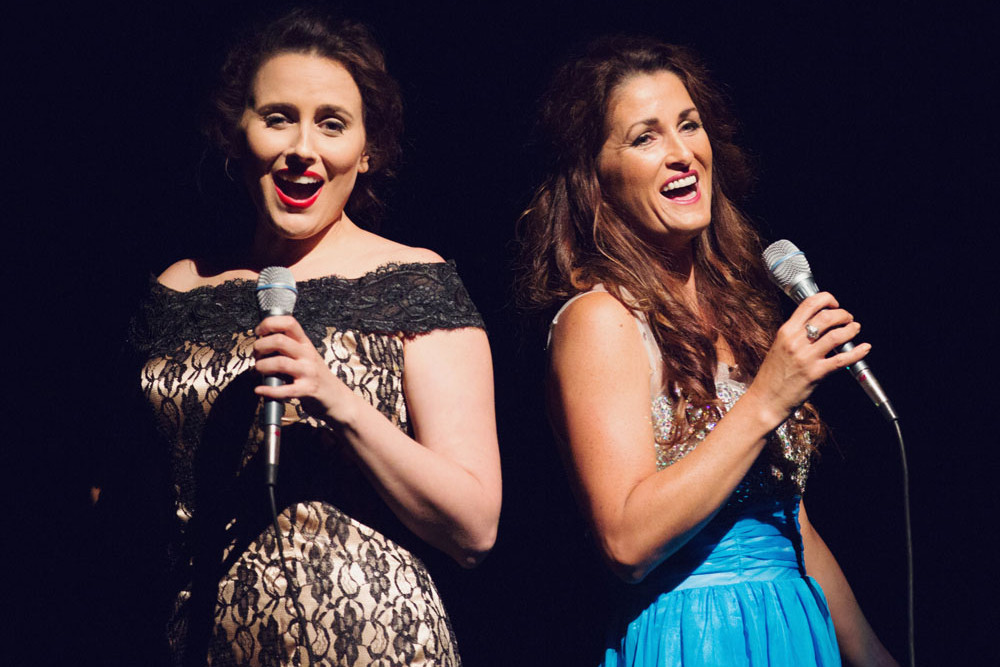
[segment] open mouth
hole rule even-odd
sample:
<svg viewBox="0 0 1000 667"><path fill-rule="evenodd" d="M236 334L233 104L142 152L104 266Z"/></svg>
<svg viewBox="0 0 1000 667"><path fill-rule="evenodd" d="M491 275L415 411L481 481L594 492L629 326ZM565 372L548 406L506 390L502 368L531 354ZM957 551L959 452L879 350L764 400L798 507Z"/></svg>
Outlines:
<svg viewBox="0 0 1000 667"><path fill-rule="evenodd" d="M698 199L698 181L697 174L693 172L676 177L667 182L660 191L661 195L669 199L678 203L690 203Z"/></svg>
<svg viewBox="0 0 1000 667"><path fill-rule="evenodd" d="M279 198L286 204L298 207L306 207L314 203L323 185L322 178L310 172L297 174L287 171L282 171L274 174L274 182Z"/></svg>

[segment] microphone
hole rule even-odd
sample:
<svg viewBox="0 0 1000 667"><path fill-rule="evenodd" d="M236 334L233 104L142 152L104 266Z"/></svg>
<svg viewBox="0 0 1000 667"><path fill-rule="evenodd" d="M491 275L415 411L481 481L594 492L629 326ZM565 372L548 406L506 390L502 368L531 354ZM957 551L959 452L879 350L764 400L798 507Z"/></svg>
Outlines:
<svg viewBox="0 0 1000 667"><path fill-rule="evenodd" d="M256 289L256 295L262 319L271 316L292 314L297 295L294 277L288 267L272 266L264 269L260 273ZM266 457L266 483L270 486L276 485L281 433L280 430L281 418L284 412L284 405L282 401L273 399L265 399L261 420L265 431ZM271 375L263 377L263 384L267 386L281 386L285 381L281 376Z"/></svg>
<svg viewBox="0 0 1000 667"><path fill-rule="evenodd" d="M807 260L802 252L788 240L779 240L768 246L762 255L773 282L797 303L820 291L813 277ZM860 360L847 368L886 419L891 422L898 420L898 416L865 360ZM855 347L850 341L837 348L837 352L847 352Z"/></svg>

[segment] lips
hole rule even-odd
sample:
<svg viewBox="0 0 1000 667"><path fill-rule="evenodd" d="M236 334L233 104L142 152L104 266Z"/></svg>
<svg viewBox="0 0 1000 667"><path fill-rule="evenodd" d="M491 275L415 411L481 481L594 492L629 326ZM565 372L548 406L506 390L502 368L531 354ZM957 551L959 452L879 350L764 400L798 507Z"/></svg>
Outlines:
<svg viewBox="0 0 1000 667"><path fill-rule="evenodd" d="M698 183L698 174L694 171L690 171L674 177L670 179L661 187L660 194L674 203L683 205L696 203L701 198Z"/></svg>
<svg viewBox="0 0 1000 667"><path fill-rule="evenodd" d="M322 177L315 173L307 171L298 174L285 169L274 173L273 178L277 195L280 201L289 207L302 209L311 206L318 198L324 184Z"/></svg>

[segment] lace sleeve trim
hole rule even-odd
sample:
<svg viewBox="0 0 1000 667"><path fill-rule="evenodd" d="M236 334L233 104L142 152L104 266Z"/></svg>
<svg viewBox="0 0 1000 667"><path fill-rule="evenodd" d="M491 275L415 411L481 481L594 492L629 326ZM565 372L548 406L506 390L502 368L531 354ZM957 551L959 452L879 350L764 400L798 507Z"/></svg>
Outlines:
<svg viewBox="0 0 1000 667"><path fill-rule="evenodd" d="M358 278L345 278L333 275L299 282L295 315L312 341L318 344L331 327L368 333L400 334L408 338L440 329L485 328L484 323L462 283L453 261L441 263L393 263L382 266ZM145 351L168 348L193 340L226 346L231 344L234 334L251 331L259 321L253 280L237 279L184 292L174 291L151 277L149 291L129 326L129 341L132 346Z"/></svg>

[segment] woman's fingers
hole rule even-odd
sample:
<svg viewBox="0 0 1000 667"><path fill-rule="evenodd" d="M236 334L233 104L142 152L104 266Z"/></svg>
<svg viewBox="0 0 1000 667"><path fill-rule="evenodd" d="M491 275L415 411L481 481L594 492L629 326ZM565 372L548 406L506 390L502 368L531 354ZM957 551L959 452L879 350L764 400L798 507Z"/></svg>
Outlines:
<svg viewBox="0 0 1000 667"><path fill-rule="evenodd" d="M826 309L839 309L839 304L830 292L820 292L805 299L800 303L787 322L787 324L804 328L805 324L818 314Z"/></svg>
<svg viewBox="0 0 1000 667"><path fill-rule="evenodd" d="M859 323L852 321L836 326L823 331L819 337L811 344L819 354L826 356L836 348L851 340L857 336L861 327Z"/></svg>
<svg viewBox="0 0 1000 667"><path fill-rule="evenodd" d="M293 316L287 315L280 315L268 317L261 321L255 329L255 334L262 339L277 333L282 333L299 342L307 342L308 340L301 326Z"/></svg>
<svg viewBox="0 0 1000 667"><path fill-rule="evenodd" d="M773 344L759 370L753 385L757 385L755 392L765 397L779 414L785 414L807 399L818 382L836 370L855 363L867 355L871 348L868 344L860 344L848 351L839 351L840 347L858 336L860 326L849 312L840 308L835 298L828 293L819 293L804 300L792 315L778 331Z"/></svg>
<svg viewBox="0 0 1000 667"><path fill-rule="evenodd" d="M299 348L304 348L303 345L289 336L283 333L274 333L257 339L254 344L254 352L259 361L265 357L277 354L292 356L300 356Z"/></svg>
<svg viewBox="0 0 1000 667"><path fill-rule="evenodd" d="M259 338L254 343L254 353L256 361L256 370L263 375L284 375L287 383L275 387L259 386L255 390L258 395L279 399L312 396L318 392L325 373L329 374L329 369L294 317L290 316L272 316L263 320L255 330Z"/></svg>
<svg viewBox="0 0 1000 667"><path fill-rule="evenodd" d="M824 360L831 364L830 372L842 368L852 365L866 356L870 351L872 346L868 343L861 343L848 351L840 352L831 356Z"/></svg>
<svg viewBox="0 0 1000 667"><path fill-rule="evenodd" d="M820 336L827 331L836 327L845 325L854 321L853 315L847 311L839 308L821 310L809 319L804 326L813 325L818 331Z"/></svg>
<svg viewBox="0 0 1000 667"><path fill-rule="evenodd" d="M303 374L306 364L301 360L286 356L278 355L258 359L256 363L256 368L259 373L263 375L283 375L291 377L297 377Z"/></svg>

